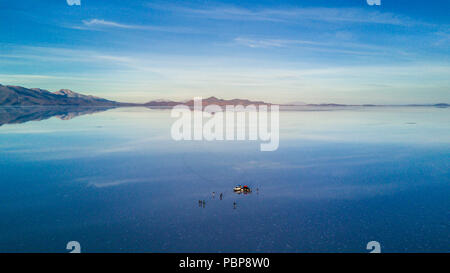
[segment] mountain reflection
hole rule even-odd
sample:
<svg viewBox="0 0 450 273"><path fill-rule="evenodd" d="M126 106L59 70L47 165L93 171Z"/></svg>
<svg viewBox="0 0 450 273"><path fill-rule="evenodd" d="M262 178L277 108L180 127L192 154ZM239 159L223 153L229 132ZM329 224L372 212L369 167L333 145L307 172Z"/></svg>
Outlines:
<svg viewBox="0 0 450 273"><path fill-rule="evenodd" d="M62 120L69 120L78 116L100 112L102 112L113 108L115 107L88 107L66 106L43 107L35 106L37 107L0 107L0 126L7 124L17 124L24 123L30 121L38 121L48 119L52 117L56 117Z"/></svg>

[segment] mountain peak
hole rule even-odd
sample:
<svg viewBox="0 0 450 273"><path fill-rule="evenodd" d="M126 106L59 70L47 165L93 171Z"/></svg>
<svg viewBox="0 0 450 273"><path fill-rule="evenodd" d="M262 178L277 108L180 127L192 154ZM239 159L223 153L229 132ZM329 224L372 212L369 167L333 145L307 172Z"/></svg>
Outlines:
<svg viewBox="0 0 450 273"><path fill-rule="evenodd" d="M68 97L73 97L71 98L77 97L81 97L85 95L82 95L71 90L67 89L61 89L58 91L54 92L54 94L59 95L65 96Z"/></svg>

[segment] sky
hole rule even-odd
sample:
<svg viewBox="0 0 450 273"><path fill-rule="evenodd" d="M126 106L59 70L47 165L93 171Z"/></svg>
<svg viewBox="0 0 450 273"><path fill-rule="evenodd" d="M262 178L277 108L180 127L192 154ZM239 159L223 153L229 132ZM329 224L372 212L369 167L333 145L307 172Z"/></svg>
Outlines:
<svg viewBox="0 0 450 273"><path fill-rule="evenodd" d="M0 84L42 88L54 91L65 88L78 92L126 102L144 102L155 99L185 100L196 96L263 100L275 103L300 102L314 103L383 104L394 104L450 102L450 1L381 0L381 5L368 5L366 0L216 1L184 1L56 0L43 1L31 0L0 0Z"/></svg>

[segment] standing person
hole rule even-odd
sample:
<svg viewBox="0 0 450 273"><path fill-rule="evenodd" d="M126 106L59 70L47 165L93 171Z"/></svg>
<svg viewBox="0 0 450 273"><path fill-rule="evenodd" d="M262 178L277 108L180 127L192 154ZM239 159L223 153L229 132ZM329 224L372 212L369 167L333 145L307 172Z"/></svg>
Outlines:
<svg viewBox="0 0 450 273"><path fill-rule="evenodd" d="M223 193L220 193L220 199L221 201L223 197Z"/></svg>

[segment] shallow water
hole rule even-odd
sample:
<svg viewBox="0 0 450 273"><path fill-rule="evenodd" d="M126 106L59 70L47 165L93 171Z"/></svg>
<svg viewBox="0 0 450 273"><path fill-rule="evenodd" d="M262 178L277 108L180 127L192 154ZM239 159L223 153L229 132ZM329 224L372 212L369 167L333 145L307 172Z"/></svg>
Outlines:
<svg viewBox="0 0 450 273"><path fill-rule="evenodd" d="M259 142L249 141L208 142L190 141L174 142L170 136L171 119L169 109L122 108L87 114L70 119L71 115L45 116L44 120L22 117L14 123L0 126L0 252L64 252L68 241L79 241L83 252L366 252L367 241L379 241L383 252L450 252L450 108L418 107L316 108L301 107L280 113L280 147L275 152L259 152ZM254 191L246 195L235 194L232 189L235 184L248 184ZM199 200L205 200L205 207L199 205Z"/></svg>

